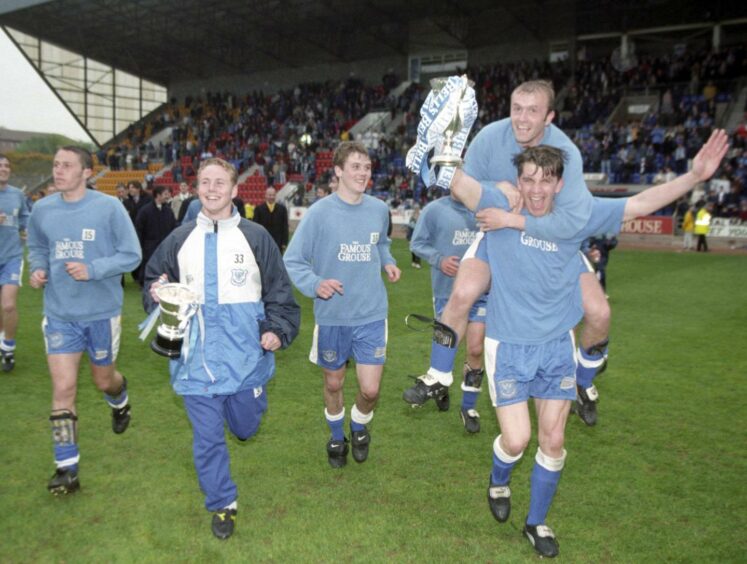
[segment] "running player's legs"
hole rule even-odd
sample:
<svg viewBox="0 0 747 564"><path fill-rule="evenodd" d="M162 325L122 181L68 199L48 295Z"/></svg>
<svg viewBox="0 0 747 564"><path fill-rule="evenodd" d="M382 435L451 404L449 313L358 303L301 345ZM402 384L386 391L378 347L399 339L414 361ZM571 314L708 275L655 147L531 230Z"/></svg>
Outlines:
<svg viewBox="0 0 747 564"><path fill-rule="evenodd" d="M576 405L576 411L581 419L588 425L592 426L596 424L597 418L597 403L599 395L594 382L595 377L603 372L606 367L611 310L603 289L593 272L586 272L580 275L580 283L584 313L584 321L580 334L578 352L578 364L576 372L578 398Z"/></svg>
<svg viewBox="0 0 747 564"><path fill-rule="evenodd" d="M488 264L478 258L462 258L450 297L440 317L440 321L455 330L460 343L467 329L469 312L476 301L490 289L490 273Z"/></svg>
<svg viewBox="0 0 747 564"><path fill-rule="evenodd" d="M584 311L584 322L580 337L580 345L587 349L599 343L604 341L608 338L611 318L611 311L608 301L600 284L593 272L587 272L580 275L580 282L582 297L582 303Z"/></svg>

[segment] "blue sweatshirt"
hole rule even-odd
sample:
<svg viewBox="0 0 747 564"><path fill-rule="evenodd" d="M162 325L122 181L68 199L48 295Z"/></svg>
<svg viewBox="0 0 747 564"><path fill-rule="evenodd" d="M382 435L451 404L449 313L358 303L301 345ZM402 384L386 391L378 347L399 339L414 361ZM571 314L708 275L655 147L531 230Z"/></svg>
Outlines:
<svg viewBox="0 0 747 564"><path fill-rule="evenodd" d="M316 324L321 325L354 326L386 319L388 306L386 290L381 275L382 268L387 264L396 264L390 252L391 241L387 236L389 218L387 204L366 194L356 206L346 203L336 194L331 194L308 209L292 238L284 256L284 261L293 284L307 297L315 298L314 309ZM335 294L326 301L316 296L317 287L324 279L336 279L343 283L343 295Z"/></svg>
<svg viewBox="0 0 747 564"><path fill-rule="evenodd" d="M455 278L445 275L439 268L442 259L449 256L455 256L462 257L474 240L478 231L473 213L462 204L449 196L445 196L430 203L425 207L415 228L410 245L411 252L428 261L431 266L431 279L434 298L449 299Z"/></svg>
<svg viewBox="0 0 747 564"><path fill-rule="evenodd" d="M516 344L540 344L561 336L574 327L583 316L577 258L581 242L586 238L599 233L620 232L626 199L592 198L592 213L588 222L575 238L554 242L531 236L526 232L513 229L492 230L486 233L488 263L491 271L491 287L488 297L486 336L499 341ZM508 209L508 203L503 194L490 183L483 183L482 194L477 210L493 207Z"/></svg>
<svg viewBox="0 0 747 564"><path fill-rule="evenodd" d="M117 199L92 190L86 190L83 198L74 202L66 202L59 193L42 198L33 207L28 226L28 241L30 272L41 270L47 272L48 280L44 290L44 315L63 321L91 321L109 318L121 314L123 296L120 275L134 269L141 260L140 246L133 226L125 209ZM86 265L89 277L88 281L75 281L65 270L66 262L81 262Z"/></svg>
<svg viewBox="0 0 747 564"><path fill-rule="evenodd" d="M26 204L24 192L17 188L9 185L0 190L0 213L5 214L5 219L0 225L0 264L4 264L12 260L23 256L23 244L19 234L20 231L26 231L29 213Z"/></svg>
<svg viewBox="0 0 747 564"><path fill-rule="evenodd" d="M574 238L583 229L590 217L592 208L592 196L585 183L583 176L583 164L580 152L570 139L559 129L551 124L546 129L540 143L558 148L565 152L567 159L563 176L564 187L556 197L553 212L543 217L526 216L526 232L530 235L543 239L556 241ZM517 181L516 167L511 163L512 157L524 150L517 142L511 126L510 117L488 124L476 136L469 146L465 158L465 172L479 181L509 181L516 185Z"/></svg>

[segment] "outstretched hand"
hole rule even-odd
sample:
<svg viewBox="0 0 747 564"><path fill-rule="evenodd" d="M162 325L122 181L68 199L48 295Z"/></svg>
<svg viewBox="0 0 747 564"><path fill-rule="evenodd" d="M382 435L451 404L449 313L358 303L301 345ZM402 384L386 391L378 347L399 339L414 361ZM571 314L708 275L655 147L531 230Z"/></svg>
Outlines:
<svg viewBox="0 0 747 564"><path fill-rule="evenodd" d="M712 176L719 166L728 149L728 137L726 133L722 128L714 130L709 139L702 147L693 160L692 168L690 172L700 181L704 181L708 179Z"/></svg>

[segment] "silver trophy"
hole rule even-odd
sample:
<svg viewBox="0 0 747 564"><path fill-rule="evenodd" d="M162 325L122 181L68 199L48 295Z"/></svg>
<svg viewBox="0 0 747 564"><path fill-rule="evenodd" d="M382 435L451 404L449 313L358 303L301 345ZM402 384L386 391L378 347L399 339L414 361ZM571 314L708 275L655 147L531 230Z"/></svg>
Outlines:
<svg viewBox="0 0 747 564"><path fill-rule="evenodd" d="M460 166L463 162L460 151L453 149L453 137L458 134L462 127L462 122L457 104L457 108L450 122L444 131L444 140L441 153L433 156L430 160L430 164L442 166ZM431 79L430 84L432 89L437 93L441 91L449 79L445 77ZM464 97L468 86L473 86L473 82L469 80L467 85L459 91L459 97L460 103Z"/></svg>
<svg viewBox="0 0 747 564"><path fill-rule="evenodd" d="M155 291L159 301L159 322L156 336L151 343L151 349L161 355L171 358L179 357L187 326L190 320L199 309L199 296L186 285L178 283L169 283L160 287Z"/></svg>

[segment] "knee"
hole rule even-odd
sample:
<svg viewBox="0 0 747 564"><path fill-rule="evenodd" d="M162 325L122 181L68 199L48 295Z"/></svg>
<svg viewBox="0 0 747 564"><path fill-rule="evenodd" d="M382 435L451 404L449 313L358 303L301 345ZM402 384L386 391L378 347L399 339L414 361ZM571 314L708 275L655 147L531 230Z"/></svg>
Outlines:
<svg viewBox="0 0 747 564"><path fill-rule="evenodd" d="M596 293L589 299L584 300L584 318L586 323L595 327L604 327L609 326L611 317L611 309L607 300L602 293Z"/></svg>
<svg viewBox="0 0 747 564"><path fill-rule="evenodd" d="M538 436L539 445L542 451L548 456L555 458L562 456L564 444L564 429L560 428L547 432L540 432Z"/></svg>
<svg viewBox="0 0 747 564"><path fill-rule="evenodd" d="M344 384L344 378L331 378L327 377L325 380L325 389L328 393L332 394L336 394L342 391Z"/></svg>
<svg viewBox="0 0 747 564"><path fill-rule="evenodd" d="M469 286L463 284L459 285L455 284L449 299L449 305L452 311L465 315L467 314L478 297Z"/></svg>
<svg viewBox="0 0 747 564"><path fill-rule="evenodd" d="M17 310L15 302L9 302L5 303L2 303L2 311L4 315L10 315L14 314Z"/></svg>
<svg viewBox="0 0 747 564"><path fill-rule="evenodd" d="M502 450L510 456L519 456L526 448L529 441L529 436L522 433L510 433L502 432L500 439L500 446Z"/></svg>
<svg viewBox="0 0 747 564"><path fill-rule="evenodd" d="M257 419L256 421L251 422L251 424L244 427L240 429L235 430L234 434L238 440L243 442L256 435L260 427L261 419Z"/></svg>
<svg viewBox="0 0 747 564"><path fill-rule="evenodd" d="M378 383L369 383L371 384L360 385L359 391L362 398L365 402L370 403L374 403L378 401L379 395L379 387Z"/></svg>
<svg viewBox="0 0 747 564"><path fill-rule="evenodd" d="M474 341L467 341L467 355L474 358L478 358L482 357L483 351L483 341L475 339Z"/></svg>

